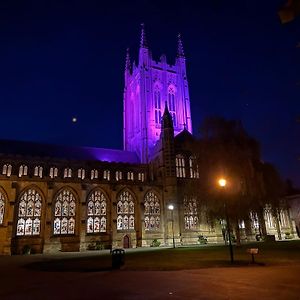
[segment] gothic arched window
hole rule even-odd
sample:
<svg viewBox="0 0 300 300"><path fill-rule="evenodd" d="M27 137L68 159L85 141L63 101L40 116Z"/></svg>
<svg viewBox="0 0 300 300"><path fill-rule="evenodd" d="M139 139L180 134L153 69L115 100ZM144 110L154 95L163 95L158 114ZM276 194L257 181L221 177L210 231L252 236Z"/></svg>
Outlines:
<svg viewBox="0 0 300 300"><path fill-rule="evenodd" d="M145 197L144 206L145 207L144 212L144 221L145 229L146 231L153 230L159 230L160 228L160 204L159 200L156 195L152 192L148 192Z"/></svg>
<svg viewBox="0 0 300 300"><path fill-rule="evenodd" d="M76 206L76 202L74 194L68 189L64 189L57 195L55 199L54 214L53 233L56 235L65 234L75 234L75 224Z"/></svg>
<svg viewBox="0 0 300 300"><path fill-rule="evenodd" d="M168 89L168 108L173 120L173 126L176 127L177 127L176 111L175 104L175 87L171 85Z"/></svg>
<svg viewBox="0 0 300 300"><path fill-rule="evenodd" d="M135 223L134 214L135 209L134 206L134 201L132 196L128 191L124 191L118 196L117 209L117 230L133 230L134 228L134 221Z"/></svg>
<svg viewBox="0 0 300 300"><path fill-rule="evenodd" d="M78 170L78 178L83 179L85 178L85 170L81 168L79 169Z"/></svg>
<svg viewBox="0 0 300 300"><path fill-rule="evenodd" d="M107 200L104 194L99 190L95 190L89 197L87 203L87 233L93 233L106 232L107 216Z"/></svg>
<svg viewBox="0 0 300 300"><path fill-rule="evenodd" d="M180 178L184 178L186 177L185 166L185 160L183 155L179 154L177 155L176 156L176 176Z"/></svg>
<svg viewBox="0 0 300 300"><path fill-rule="evenodd" d="M12 166L10 164L7 164L3 165L3 167L2 174L7 176L8 177L12 176L11 175L12 170Z"/></svg>
<svg viewBox="0 0 300 300"><path fill-rule="evenodd" d="M34 188L30 188L22 194L19 202L17 220L17 227L16 236L22 236L39 235L40 233L41 216L42 200L41 196Z"/></svg>
<svg viewBox="0 0 300 300"><path fill-rule="evenodd" d="M25 165L21 165L19 168L19 177L20 177L24 176L22 175L27 176L28 171L28 167Z"/></svg>
<svg viewBox="0 0 300 300"><path fill-rule="evenodd" d="M91 171L91 180L99 178L98 177L98 170L94 169L92 170Z"/></svg>
<svg viewBox="0 0 300 300"><path fill-rule="evenodd" d="M34 169L34 176L42 178L43 169L44 168L40 166L36 166Z"/></svg>
<svg viewBox="0 0 300 300"><path fill-rule="evenodd" d="M49 176L52 178L54 178L58 176L58 168L56 167L51 167L50 169Z"/></svg>
<svg viewBox="0 0 300 300"><path fill-rule="evenodd" d="M199 178L199 174L198 165L196 159L196 157L194 156L190 156L189 159L190 176L190 178Z"/></svg>
<svg viewBox="0 0 300 300"><path fill-rule="evenodd" d="M72 169L70 168L65 168L64 171L64 178L71 178L72 176Z"/></svg>
<svg viewBox="0 0 300 300"><path fill-rule="evenodd" d="M198 211L197 202L195 198L191 198L185 197L184 200L184 219L185 229L196 229L198 225Z"/></svg>
<svg viewBox="0 0 300 300"><path fill-rule="evenodd" d="M3 225L4 220L5 204L5 200L4 196L2 192L0 192L0 225Z"/></svg>
<svg viewBox="0 0 300 300"><path fill-rule="evenodd" d="M159 88L156 87L154 93L154 99L155 117L155 124L158 125L161 123L162 114L161 99L161 94Z"/></svg>

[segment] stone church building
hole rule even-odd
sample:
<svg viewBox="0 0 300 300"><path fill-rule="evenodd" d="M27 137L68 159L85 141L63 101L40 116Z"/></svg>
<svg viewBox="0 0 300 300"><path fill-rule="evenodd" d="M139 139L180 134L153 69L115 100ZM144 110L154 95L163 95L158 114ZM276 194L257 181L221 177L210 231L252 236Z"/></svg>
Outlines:
<svg viewBox="0 0 300 300"><path fill-rule="evenodd" d="M169 65L163 54L158 62L153 59L142 26L138 64L131 64L128 51L126 58L124 96L123 100L124 124L123 128L124 150L81 147L70 147L4 140L0 141L0 254L19 254L29 247L33 253L45 253L61 251L83 251L89 249L96 243L104 248L117 247L140 247L149 246L156 240L162 245L172 245L173 241L178 245L195 244L199 243L199 236L205 236L208 242L223 242L222 224L209 225L200 209L197 198L184 193L183 187L187 184L196 183L201 173L191 150L193 141L189 91L186 70L186 63L182 42L179 35L176 60L174 65ZM259 226L254 218L252 224L241 224L241 231L253 237ZM291 231L293 226L287 211L283 211L281 228ZM266 211L267 231L272 232L272 220ZM171 203L174 210L167 209Z"/></svg>

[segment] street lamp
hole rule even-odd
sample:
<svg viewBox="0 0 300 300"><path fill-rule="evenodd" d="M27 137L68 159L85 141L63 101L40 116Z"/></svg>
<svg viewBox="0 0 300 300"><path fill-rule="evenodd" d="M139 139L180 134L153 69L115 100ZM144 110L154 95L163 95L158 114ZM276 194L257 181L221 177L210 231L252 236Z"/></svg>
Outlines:
<svg viewBox="0 0 300 300"><path fill-rule="evenodd" d="M233 254L233 250L231 238L230 229L229 218L227 208L227 204L226 197L224 194L224 205L227 228L227 232L229 241L229 247L231 263L232 265L234 261ZM218 181L218 183L221 189L224 190L226 186L227 182L228 181L224 178L220 178Z"/></svg>
<svg viewBox="0 0 300 300"><path fill-rule="evenodd" d="M168 208L171 212L172 217L171 222L172 220L172 230L173 244L173 248L175 248L175 244L174 231L174 221L173 214L174 206L173 204L169 204L168 207Z"/></svg>

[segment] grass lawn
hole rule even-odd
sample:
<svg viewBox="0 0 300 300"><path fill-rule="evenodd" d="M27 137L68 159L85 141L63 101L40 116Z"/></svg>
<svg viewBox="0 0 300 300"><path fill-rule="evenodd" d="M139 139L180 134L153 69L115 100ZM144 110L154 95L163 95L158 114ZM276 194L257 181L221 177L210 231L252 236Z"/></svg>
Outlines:
<svg viewBox="0 0 300 300"><path fill-rule="evenodd" d="M125 264L121 269L130 270L175 270L204 268L223 267L231 266L228 246L220 246L205 245L201 246L173 248L149 248L149 250L137 251L130 251L125 254ZM259 248L259 254L255 256L255 261L262 265L271 265L300 263L300 241L282 241L284 242L262 243L263 242L244 245L239 247L233 246L235 263L234 266L243 266L248 265L251 261L251 255L245 251L249 248ZM93 251L95 255L81 256L77 258L49 259L39 262L35 262L25 267L47 271L98 271L111 269L111 255L107 254L101 254L97 251Z"/></svg>

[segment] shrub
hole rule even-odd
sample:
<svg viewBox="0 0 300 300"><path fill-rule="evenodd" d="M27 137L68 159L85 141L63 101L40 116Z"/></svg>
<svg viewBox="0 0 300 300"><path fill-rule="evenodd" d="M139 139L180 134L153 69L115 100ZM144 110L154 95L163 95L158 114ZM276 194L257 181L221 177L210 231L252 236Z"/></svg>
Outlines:
<svg viewBox="0 0 300 300"><path fill-rule="evenodd" d="M155 239L151 242L150 247L159 247L161 243L156 239Z"/></svg>
<svg viewBox="0 0 300 300"><path fill-rule="evenodd" d="M199 235L198 240L200 244L207 244L207 237L203 236L204 235Z"/></svg>

